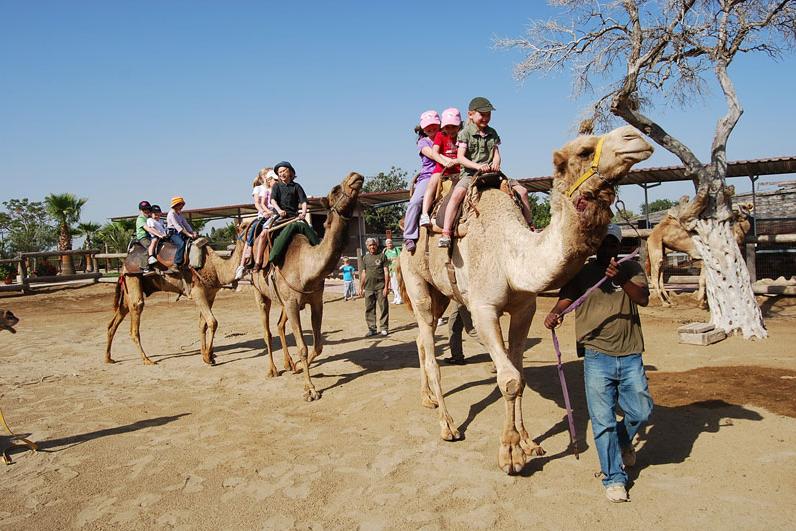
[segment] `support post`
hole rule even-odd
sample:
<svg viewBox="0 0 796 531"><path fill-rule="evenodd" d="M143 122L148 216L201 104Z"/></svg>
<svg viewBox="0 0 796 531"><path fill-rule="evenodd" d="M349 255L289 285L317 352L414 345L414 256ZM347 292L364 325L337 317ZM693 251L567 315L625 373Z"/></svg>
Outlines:
<svg viewBox="0 0 796 531"><path fill-rule="evenodd" d="M754 237L757 238L757 232L756 219L758 214L756 204L756 189L755 184L759 177L760 176L749 176L751 181L752 193L753 206L752 223L752 229Z"/></svg>

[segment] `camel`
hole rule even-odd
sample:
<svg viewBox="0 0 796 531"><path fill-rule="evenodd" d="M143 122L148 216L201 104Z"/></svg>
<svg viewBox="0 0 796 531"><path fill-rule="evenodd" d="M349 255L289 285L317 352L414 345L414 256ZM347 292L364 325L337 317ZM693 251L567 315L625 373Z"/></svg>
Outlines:
<svg viewBox="0 0 796 531"><path fill-rule="evenodd" d="M448 250L436 247L439 236L423 230L415 254L401 253L399 260L402 285L419 326L417 345L421 371L421 404L426 407L438 407L442 440L455 440L462 437L445 405L435 353L434 331L451 297L468 306L481 341L488 351L496 368L498 385L505 402L505 422L500 435L498 466L508 474L518 473L531 455L545 453L530 438L523 422L521 401L524 388L523 359L527 336L536 307L536 297L539 292L561 287L576 274L601 243L612 216L610 206L615 198L614 183L635 164L650 157L653 149L632 126L624 126L601 136L580 136L552 155L555 171L550 201L552 218L549 226L539 233L531 230L511 197L497 189L483 190L476 208L470 208L465 224L466 236L455 242L451 260L455 282L454 287L447 266ZM499 318L504 313L509 313L508 349L504 343ZM578 185L587 172L594 174Z"/></svg>
<svg viewBox="0 0 796 531"><path fill-rule="evenodd" d="M688 204L688 196L684 196L680 201L679 205L672 208L658 225L654 227L647 239L647 270L650 279L651 291L656 293L663 306L672 306L672 300L664 285L663 278L663 266L666 256L666 249L687 253L693 260L701 260L701 257L693 242L691 235L680 220L680 208ZM751 227L751 215L753 208L753 203L739 203L734 214L733 232L737 243L740 247ZM695 298L701 308L707 308L705 269L701 268L699 278L699 286Z"/></svg>
<svg viewBox="0 0 796 531"><path fill-rule="evenodd" d="M162 275L147 276L127 274L123 270L115 291L113 308L115 314L107 326L107 343L105 355L105 363L114 363L111 354L111 347L116 330L129 312L131 316L130 336L140 352L144 364L153 365L157 363L148 357L142 347L140 337L140 321L144 306L145 297L154 292L160 291L185 294L186 286L190 285L190 295L199 311L199 333L201 341L200 349L204 363L215 365L215 356L213 350L213 342L218 323L212 312L212 307L218 291L225 285L233 282L236 268L240 261L244 246L242 236L250 222L244 222L238 230L238 236L232 256L225 258L221 257L208 246L204 247L205 257L204 265L201 269L184 272L182 277L175 275ZM191 280L187 275L194 275Z"/></svg>
<svg viewBox="0 0 796 531"><path fill-rule="evenodd" d="M286 323L290 322L303 367L305 383L303 398L310 402L321 397L311 381L308 364L323 351L321 329L323 306L324 279L337 267L342 250L347 240L347 227L355 208L364 180L362 175L352 172L340 184L335 186L323 202L330 210L325 223L325 233L321 243L312 247L303 235L296 235L289 245L282 264L255 272L252 276L257 306L260 312L269 364L267 376L272 377L279 375L273 360L272 341L269 319L269 313L272 301L278 301L282 307L278 327L285 363L284 368L299 372L289 353L285 333ZM313 340L313 355L308 359L308 350L302 334L300 312L306 305L310 305Z"/></svg>
<svg viewBox="0 0 796 531"><path fill-rule="evenodd" d="M0 331L6 330L12 333L16 333L16 331L13 327L20 321L11 311L0 308Z"/></svg>

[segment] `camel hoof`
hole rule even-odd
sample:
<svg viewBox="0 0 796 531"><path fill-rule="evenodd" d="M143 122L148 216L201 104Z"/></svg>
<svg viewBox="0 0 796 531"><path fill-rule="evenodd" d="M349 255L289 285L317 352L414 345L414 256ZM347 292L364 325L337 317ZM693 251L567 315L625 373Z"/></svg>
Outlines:
<svg viewBox="0 0 796 531"><path fill-rule="evenodd" d="M270 367L266 374L266 377L271 378L277 377L279 374L276 368L277 367Z"/></svg>
<svg viewBox="0 0 796 531"><path fill-rule="evenodd" d="M532 441L521 440L520 445L523 451L526 455L530 457L537 456L543 456L547 453L543 448Z"/></svg>
<svg viewBox="0 0 796 531"><path fill-rule="evenodd" d="M154 361L148 358L147 358L142 362L146 365L155 365L158 363Z"/></svg>
<svg viewBox="0 0 796 531"><path fill-rule="evenodd" d="M451 442L461 440L462 437L459 431L455 429L452 429L446 426L442 429L441 433L441 437L443 440Z"/></svg>
<svg viewBox="0 0 796 531"><path fill-rule="evenodd" d="M319 399L321 395L320 394L316 389L312 388L310 389L305 389L303 396L304 400L308 402L311 402Z"/></svg>
<svg viewBox="0 0 796 531"><path fill-rule="evenodd" d="M106 364L114 364L117 362L111 358L107 358L104 360Z"/></svg>
<svg viewBox="0 0 796 531"><path fill-rule="evenodd" d="M505 473L510 475L519 473L526 464L526 455L521 446L519 433L515 433L502 437L501 445L499 449L498 460L498 465Z"/></svg>
<svg viewBox="0 0 796 531"><path fill-rule="evenodd" d="M432 398L428 396L425 396L421 397L421 405L426 408L433 409L437 408L438 406L437 402Z"/></svg>

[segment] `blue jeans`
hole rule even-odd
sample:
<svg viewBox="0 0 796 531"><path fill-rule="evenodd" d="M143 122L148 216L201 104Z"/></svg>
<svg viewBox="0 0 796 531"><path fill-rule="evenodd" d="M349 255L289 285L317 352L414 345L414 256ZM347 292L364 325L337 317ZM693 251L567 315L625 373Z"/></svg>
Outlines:
<svg viewBox="0 0 796 531"><path fill-rule="evenodd" d="M347 281L349 280L344 280L344 299L355 298L354 282L353 280Z"/></svg>
<svg viewBox="0 0 796 531"><path fill-rule="evenodd" d="M617 484L626 485L627 476L622 465L621 448L629 446L642 424L648 420L653 408L652 398L649 391L641 354L634 354L622 356L612 356L586 347L585 351L584 370L585 387L589 414L591 420L595 444L604 478L602 483L606 486ZM618 404L624 414L624 418L617 423L615 411Z"/></svg>
<svg viewBox="0 0 796 531"><path fill-rule="evenodd" d="M431 178L427 178L415 183L414 191L407 208L404 220L404 231L403 235L405 240L417 240L419 237L419 220L421 213L423 201L426 189Z"/></svg>
<svg viewBox="0 0 796 531"><path fill-rule="evenodd" d="M177 246L175 257L174 264L180 266L183 262L184 254L185 254L186 240L181 233L175 232L171 233L169 238L171 242Z"/></svg>

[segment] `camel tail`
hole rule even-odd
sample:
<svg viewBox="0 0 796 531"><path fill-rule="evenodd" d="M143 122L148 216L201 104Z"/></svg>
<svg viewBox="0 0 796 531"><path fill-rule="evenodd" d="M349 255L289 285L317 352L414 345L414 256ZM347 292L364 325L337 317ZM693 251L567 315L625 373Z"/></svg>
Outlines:
<svg viewBox="0 0 796 531"><path fill-rule="evenodd" d="M123 301L124 294L123 292L124 278L124 274L120 274L118 282L116 284L114 297L113 302L113 307L114 311L118 310Z"/></svg>
<svg viewBox="0 0 796 531"><path fill-rule="evenodd" d="M400 295L401 299L406 305L409 312L413 314L413 308L409 297L406 288L405 283L402 276L400 262L399 262L396 269L396 274L399 287Z"/></svg>

